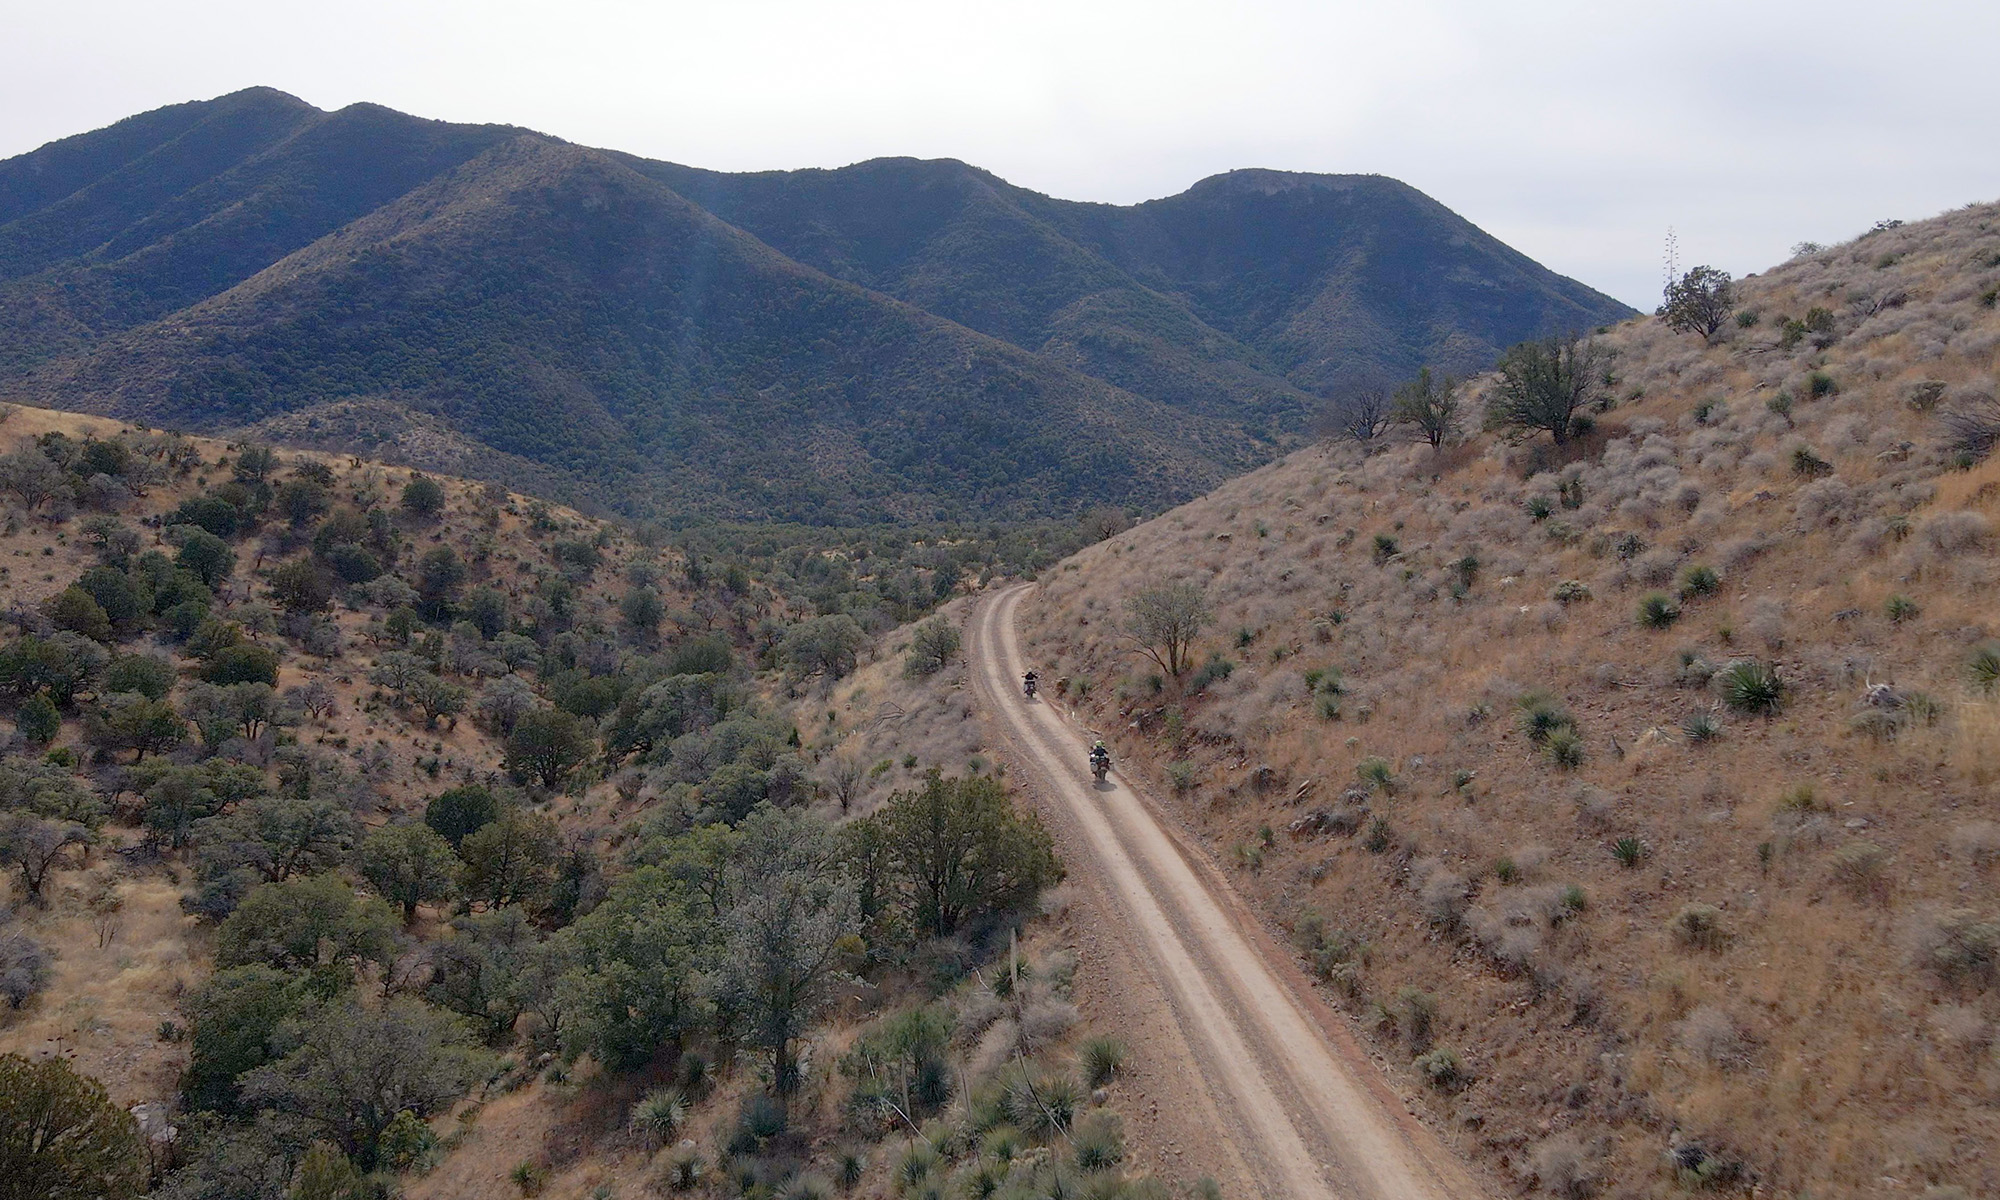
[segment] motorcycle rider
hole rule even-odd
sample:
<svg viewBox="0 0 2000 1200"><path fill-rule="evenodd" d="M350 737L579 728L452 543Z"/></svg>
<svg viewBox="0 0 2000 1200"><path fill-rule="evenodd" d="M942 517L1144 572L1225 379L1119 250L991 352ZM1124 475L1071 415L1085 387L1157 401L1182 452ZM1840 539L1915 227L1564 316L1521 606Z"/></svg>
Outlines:
<svg viewBox="0 0 2000 1200"><path fill-rule="evenodd" d="M1039 675L1034 671L1029 669L1023 676L1024 691L1027 697L1032 697L1036 694Z"/></svg>
<svg viewBox="0 0 2000 1200"><path fill-rule="evenodd" d="M1108 772L1110 765L1110 757L1108 749L1100 738L1094 742L1089 754L1093 774L1101 781Z"/></svg>

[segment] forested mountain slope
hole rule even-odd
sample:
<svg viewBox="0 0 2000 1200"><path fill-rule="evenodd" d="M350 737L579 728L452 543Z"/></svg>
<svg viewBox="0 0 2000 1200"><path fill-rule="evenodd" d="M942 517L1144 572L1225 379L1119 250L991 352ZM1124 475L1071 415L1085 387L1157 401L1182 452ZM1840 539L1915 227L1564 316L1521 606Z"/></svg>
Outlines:
<svg viewBox="0 0 2000 1200"><path fill-rule="evenodd" d="M1549 1195L1974 1196L2000 1190L2000 977L2000 792L2000 456L2000 205L1880 229L1743 281L1711 340L1642 318L1599 336L1584 419L1564 446L1515 426L1479 431L1504 398L1496 378L1474 385L1456 439L1307 449L1081 553L1049 574L1022 619L1030 660L1211 848L1388 1059L1407 1064L1434 1120L1530 1190ZM1142 652L1131 601L1173 583L1208 614L1178 679Z"/></svg>
<svg viewBox="0 0 2000 1200"><path fill-rule="evenodd" d="M260 89L150 113L0 164L0 391L12 397L207 429L251 427L329 449L362 449L549 488L623 509L847 521L946 515L1043 515L1104 501L1152 506L1185 497L1293 443L1328 390L1401 376L1422 363L1472 369L1521 336L1597 325L1627 310L1526 260L1414 191L1387 179L1237 172L1179 196L1129 208L1052 201L958 163L881 160L841 171L729 176L580 149L525 130L424 121L365 104L326 114L279 92Z"/></svg>

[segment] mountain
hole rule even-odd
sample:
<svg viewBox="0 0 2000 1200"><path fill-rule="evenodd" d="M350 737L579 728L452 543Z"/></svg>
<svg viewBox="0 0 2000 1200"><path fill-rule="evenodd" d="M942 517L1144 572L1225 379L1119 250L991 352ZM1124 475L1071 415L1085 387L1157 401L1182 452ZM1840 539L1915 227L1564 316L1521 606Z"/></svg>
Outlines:
<svg viewBox="0 0 2000 1200"><path fill-rule="evenodd" d="M326 113L275 90L256 90L155 111L0 164L0 395L204 430L240 430L330 449L361 450L538 487L584 503L642 513L835 521L1055 514L1102 502L1156 507L1184 499L1297 443L1327 391L1398 378L1425 363L1467 371L1524 336L1601 324L1629 310L1529 261L1414 190L1386 178L1231 172L1168 199L1127 207L1055 201L958 162L889 159L838 170L727 175L574 146L527 130L430 122L367 104Z"/></svg>

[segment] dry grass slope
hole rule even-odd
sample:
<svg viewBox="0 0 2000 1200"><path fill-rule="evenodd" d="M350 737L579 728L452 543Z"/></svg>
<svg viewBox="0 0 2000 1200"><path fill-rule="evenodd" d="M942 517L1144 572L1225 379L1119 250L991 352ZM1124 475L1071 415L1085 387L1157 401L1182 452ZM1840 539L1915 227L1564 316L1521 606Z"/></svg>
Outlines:
<svg viewBox="0 0 2000 1200"><path fill-rule="evenodd" d="M1094 715L1279 924L1387 1055L1433 1080L1431 1115L1534 1191L1640 1197L1696 1190L1818 1197L2000 1190L1996 855L2000 855L2000 700L1973 658L2000 630L2000 458L1967 459L1950 442L1946 415L1992 405L2000 337L2000 205L1878 231L1741 282L1741 314L1710 345L1645 318L1609 330L1611 407L1568 453L1482 434L1437 456L1426 446L1306 450L1078 555L1045 577L1024 629L1047 677L1086 687ZM1199 582L1217 615L1196 655L1234 660L1201 690L1159 681L1121 632L1124 598L1171 578ZM1783 682L1779 707L1760 713L1760 670Z"/></svg>

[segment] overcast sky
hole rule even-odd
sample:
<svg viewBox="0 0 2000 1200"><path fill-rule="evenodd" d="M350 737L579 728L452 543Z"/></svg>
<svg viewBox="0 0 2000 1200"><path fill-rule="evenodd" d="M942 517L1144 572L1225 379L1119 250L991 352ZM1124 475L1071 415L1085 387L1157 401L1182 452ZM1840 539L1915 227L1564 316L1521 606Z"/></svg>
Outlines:
<svg viewBox="0 0 2000 1200"><path fill-rule="evenodd" d="M1634 3L1482 0L1344 2L1125 0L840 0L653 1L363 0L310 4L249 0L0 0L0 158L161 105L265 84L329 109L364 99L436 119L516 123L579 142L725 170L834 166L884 154L961 158L1055 197L1125 203L1176 193L1205 175L1241 166L1386 174L1415 185L1541 262L1648 310L1657 303L1665 232L1678 230L1683 267L1705 261L1742 274L1780 262L1797 240L1842 240L1884 217L1916 218L2000 195L2000 89L1994 86L2000 3L1944 0Z"/></svg>

